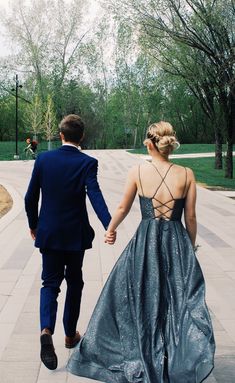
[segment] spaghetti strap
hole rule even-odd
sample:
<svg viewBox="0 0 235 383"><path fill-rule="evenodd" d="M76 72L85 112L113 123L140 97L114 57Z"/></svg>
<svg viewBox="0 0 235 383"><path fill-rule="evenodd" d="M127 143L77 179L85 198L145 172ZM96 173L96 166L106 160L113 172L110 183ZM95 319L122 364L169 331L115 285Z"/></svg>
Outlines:
<svg viewBox="0 0 235 383"><path fill-rule="evenodd" d="M187 169L185 166L185 183L183 192L182 197L183 198L185 198L185 192L187 184Z"/></svg>
<svg viewBox="0 0 235 383"><path fill-rule="evenodd" d="M139 181L142 193L143 198L144 196L144 194L141 180L140 173L140 166L139 164L138 171L139 177Z"/></svg>
<svg viewBox="0 0 235 383"><path fill-rule="evenodd" d="M155 166L152 162L149 163L155 168L162 180L163 181L164 181L170 169L170 168L175 164L171 163L166 172L164 176L161 175L157 167L156 168L156 164Z"/></svg>

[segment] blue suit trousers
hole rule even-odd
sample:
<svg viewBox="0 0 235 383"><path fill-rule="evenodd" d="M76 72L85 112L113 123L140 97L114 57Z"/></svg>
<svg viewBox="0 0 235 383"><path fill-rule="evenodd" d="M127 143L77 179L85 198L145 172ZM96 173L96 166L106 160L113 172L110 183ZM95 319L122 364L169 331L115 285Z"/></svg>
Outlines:
<svg viewBox="0 0 235 383"><path fill-rule="evenodd" d="M56 320L57 308L58 304L57 299L62 281L65 279L67 284L67 289L64 307L63 322L65 335L71 337L75 336L77 323L79 317L82 292L83 286L84 284L82 276L82 267L84 255L84 251L59 251L40 249L42 256L42 285L40 297L40 318L41 330L47 328L51 330L52 334L54 333Z"/></svg>

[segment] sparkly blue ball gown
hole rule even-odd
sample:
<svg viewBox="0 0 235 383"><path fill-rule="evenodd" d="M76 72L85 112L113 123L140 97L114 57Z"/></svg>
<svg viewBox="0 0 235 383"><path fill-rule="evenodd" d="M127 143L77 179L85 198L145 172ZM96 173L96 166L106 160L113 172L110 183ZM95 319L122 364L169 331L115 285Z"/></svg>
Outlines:
<svg viewBox="0 0 235 383"><path fill-rule="evenodd" d="M184 207L185 199L183 193L182 198L174 199L167 185L170 195L170 200L163 204L157 199L157 193L151 198L140 196L140 204L142 219L137 230L115 265L101 293L85 334L71 356L68 363L68 370L73 374L108 383L200 383L208 376L213 368L213 362L215 347L212 325L205 301L205 288L203 275L195 254L188 234L181 222L181 218ZM159 213L159 207L166 206L165 213ZM166 185L166 173L161 183Z"/></svg>

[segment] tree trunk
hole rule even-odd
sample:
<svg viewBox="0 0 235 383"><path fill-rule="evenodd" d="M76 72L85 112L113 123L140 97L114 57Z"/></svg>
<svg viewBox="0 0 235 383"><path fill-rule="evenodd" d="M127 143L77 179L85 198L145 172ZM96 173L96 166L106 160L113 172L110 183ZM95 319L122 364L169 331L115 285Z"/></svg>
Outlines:
<svg viewBox="0 0 235 383"><path fill-rule="evenodd" d="M49 151L52 149L52 145L51 140L48 140L48 146L47 144L48 148L48 152Z"/></svg>
<svg viewBox="0 0 235 383"><path fill-rule="evenodd" d="M215 169L221 169L223 168L222 153L222 136L220 131L216 126L215 131Z"/></svg>
<svg viewBox="0 0 235 383"><path fill-rule="evenodd" d="M135 149L137 145L138 132L139 128L139 124L141 109L141 104L142 106L141 102L139 105L137 117L135 125L134 140L133 144L134 148Z"/></svg>
<svg viewBox="0 0 235 383"><path fill-rule="evenodd" d="M134 131L134 133L133 148L135 149L136 148L137 136L137 128L138 130L137 124Z"/></svg>
<svg viewBox="0 0 235 383"><path fill-rule="evenodd" d="M228 178L232 179L233 177L233 145L235 137L235 103L234 88L233 90L229 96L229 113L230 111L227 121L227 147L226 160L225 173L225 177Z"/></svg>
<svg viewBox="0 0 235 383"><path fill-rule="evenodd" d="M225 178L228 178L232 179L233 177L233 142L230 138L227 142L227 151L226 155L225 172Z"/></svg>

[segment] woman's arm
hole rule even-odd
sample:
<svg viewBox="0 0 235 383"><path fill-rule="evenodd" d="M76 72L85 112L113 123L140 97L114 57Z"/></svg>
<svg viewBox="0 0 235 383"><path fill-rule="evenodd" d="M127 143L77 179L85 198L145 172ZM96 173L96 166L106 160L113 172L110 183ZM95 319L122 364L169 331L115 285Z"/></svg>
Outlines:
<svg viewBox="0 0 235 383"><path fill-rule="evenodd" d="M105 242L109 244L113 244L115 242L116 238L116 234L115 232L120 223L122 222L129 212L134 200L137 191L137 187L135 179L136 169L137 168L132 168L128 174L128 175L125 188L123 197L116 210L109 224L107 231L105 235Z"/></svg>
<svg viewBox="0 0 235 383"><path fill-rule="evenodd" d="M93 158L87 166L86 172L87 171L85 180L86 190L88 196L94 210L97 216L103 225L106 230L111 219L111 216L108 210L108 208L101 192L97 178L98 165L98 161L97 160Z"/></svg>
<svg viewBox="0 0 235 383"><path fill-rule="evenodd" d="M189 183L186 199L184 214L185 220L186 229L188 233L191 240L193 246L195 246L196 237L197 231L196 210L196 184L194 174L192 170L188 168L187 168Z"/></svg>

